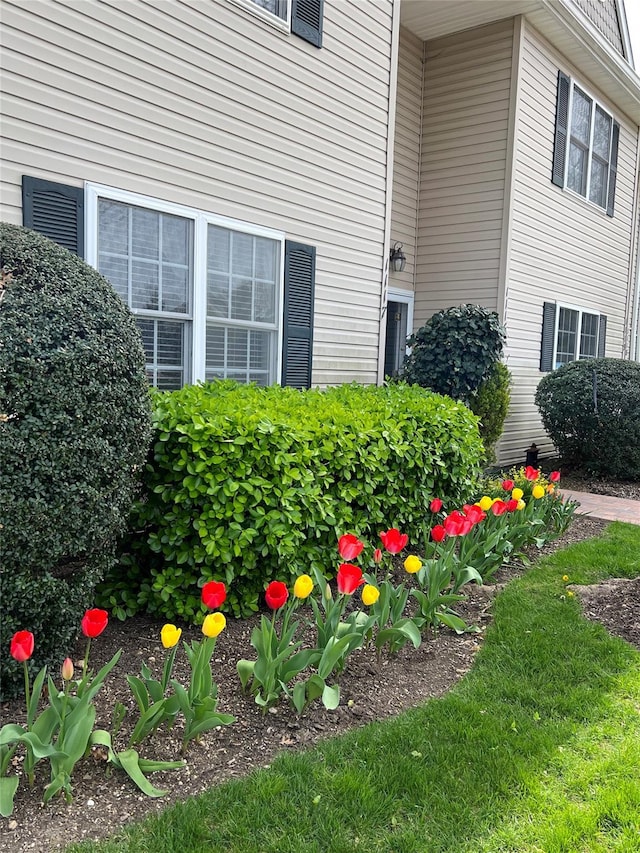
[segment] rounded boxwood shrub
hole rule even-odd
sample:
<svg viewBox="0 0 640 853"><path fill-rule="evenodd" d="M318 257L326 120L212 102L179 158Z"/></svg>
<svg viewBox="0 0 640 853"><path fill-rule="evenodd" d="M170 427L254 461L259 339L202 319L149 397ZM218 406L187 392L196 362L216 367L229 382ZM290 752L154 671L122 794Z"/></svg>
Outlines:
<svg viewBox="0 0 640 853"><path fill-rule="evenodd" d="M479 428L485 451L485 464L492 464L495 460L494 448L502 433L510 402L511 373L503 362L496 362L491 368L487 377L471 396L469 402L469 406L476 416L480 418Z"/></svg>
<svg viewBox="0 0 640 853"><path fill-rule="evenodd" d="M505 330L496 313L477 305L467 304L437 312L409 339L408 344L413 348L404 365L402 378L406 381L466 402L488 376L493 364L500 359L506 338Z"/></svg>
<svg viewBox="0 0 640 853"><path fill-rule="evenodd" d="M131 314L105 278L76 256L36 232L4 223L0 225L1 270L0 309L0 515L3 525L0 537L0 676L2 696L7 697L22 688L22 669L8 654L10 639L16 630L27 629L35 634L34 670L46 663L57 667L75 640L83 610L92 604L95 584L113 562L116 539L122 533L135 493L135 484L146 457L150 435L150 404L140 337Z"/></svg>
<svg viewBox="0 0 640 853"><path fill-rule="evenodd" d="M199 587L207 580L223 580L229 587L226 607L238 616L255 610L266 583L275 578L288 581L317 567L330 576L338 568L337 539L342 533L353 532L377 544L379 532L395 526L409 534L415 547L421 547L430 499L437 496L454 506L474 493L482 450L476 419L466 406L413 385L394 384L387 387L350 385L302 392L289 388L237 386L230 382L217 382L154 395L156 439L152 458L145 472L145 494L132 516L133 534L118 569L101 585L100 602L123 617L141 608L166 620L202 621Z"/></svg>
<svg viewBox="0 0 640 853"><path fill-rule="evenodd" d="M546 430L561 456L563 464L594 474L633 479L640 479L640 363L610 358L574 361L546 375L539 383L535 398Z"/></svg>

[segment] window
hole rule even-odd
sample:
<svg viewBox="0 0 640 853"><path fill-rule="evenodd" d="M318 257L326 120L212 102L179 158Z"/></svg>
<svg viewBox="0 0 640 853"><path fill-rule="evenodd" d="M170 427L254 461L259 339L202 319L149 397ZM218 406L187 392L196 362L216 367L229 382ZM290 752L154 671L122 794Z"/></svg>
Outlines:
<svg viewBox="0 0 640 853"><path fill-rule="evenodd" d="M137 318L147 358L147 373L152 384L168 391L206 378L229 377L241 382L274 383L302 389L311 387L312 375L316 247L284 239L280 232L95 184L70 186L22 175L23 226L34 229L86 259L105 274Z"/></svg>
<svg viewBox="0 0 640 853"><path fill-rule="evenodd" d="M263 20L277 27L298 36L319 49L322 45L324 0L232 0L247 9Z"/></svg>
<svg viewBox="0 0 640 853"><path fill-rule="evenodd" d="M201 379L228 378L265 385L278 381L281 343L282 292L284 235L194 210L175 206L102 187L90 186L88 208L91 219L87 240L90 260L108 279L133 312L141 332L150 383L163 390L172 390Z"/></svg>
<svg viewBox="0 0 640 853"><path fill-rule="evenodd" d="M555 369L575 360L589 358L604 357L605 353L606 323L607 319L605 315L553 303L544 303L541 361L540 369L544 371Z"/></svg>
<svg viewBox="0 0 640 853"><path fill-rule="evenodd" d="M613 217L619 136L619 125L605 109L567 76L559 71L556 116L556 129L552 180L556 185L570 189L606 211L609 216Z"/></svg>
<svg viewBox="0 0 640 853"><path fill-rule="evenodd" d="M260 8L276 16L284 21L288 21L289 7L288 0L249 0Z"/></svg>

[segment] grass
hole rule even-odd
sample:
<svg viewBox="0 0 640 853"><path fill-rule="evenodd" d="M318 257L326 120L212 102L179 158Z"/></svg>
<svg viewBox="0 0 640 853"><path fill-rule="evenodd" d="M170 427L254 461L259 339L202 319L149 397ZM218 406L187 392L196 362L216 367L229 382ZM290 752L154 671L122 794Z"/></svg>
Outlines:
<svg viewBox="0 0 640 853"><path fill-rule="evenodd" d="M640 653L581 616L577 602L565 595L564 573L576 584L591 583L608 576L634 577L640 574L640 527L616 523L608 527L603 537L578 544L548 558L506 588L495 601L495 618L471 673L446 696L388 721L367 726L305 752L280 756L271 767L177 805L106 842L72 845L67 851L198 853L224 849L226 853L435 853L606 853L640 852Z"/></svg>

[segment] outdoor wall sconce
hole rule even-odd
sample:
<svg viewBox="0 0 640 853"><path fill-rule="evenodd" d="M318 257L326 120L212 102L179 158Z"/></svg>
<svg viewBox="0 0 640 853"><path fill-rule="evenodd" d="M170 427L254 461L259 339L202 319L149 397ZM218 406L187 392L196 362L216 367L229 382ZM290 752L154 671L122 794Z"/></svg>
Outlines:
<svg viewBox="0 0 640 853"><path fill-rule="evenodd" d="M390 252L390 267L392 272L401 272L405 269L406 261L406 257L402 250L404 244L396 242Z"/></svg>

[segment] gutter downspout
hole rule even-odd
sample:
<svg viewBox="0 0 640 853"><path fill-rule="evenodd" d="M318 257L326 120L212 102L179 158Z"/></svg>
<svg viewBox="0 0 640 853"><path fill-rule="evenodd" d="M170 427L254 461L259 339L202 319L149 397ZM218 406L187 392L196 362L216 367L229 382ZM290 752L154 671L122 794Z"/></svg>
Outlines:
<svg viewBox="0 0 640 853"><path fill-rule="evenodd" d="M392 206L395 133L399 47L400 11L401 0L393 0L393 6L391 32L391 42L387 136L385 193L385 215L379 317L379 338L377 368L377 384L381 385L384 380L384 360L386 340L386 318L389 275L389 260Z"/></svg>

